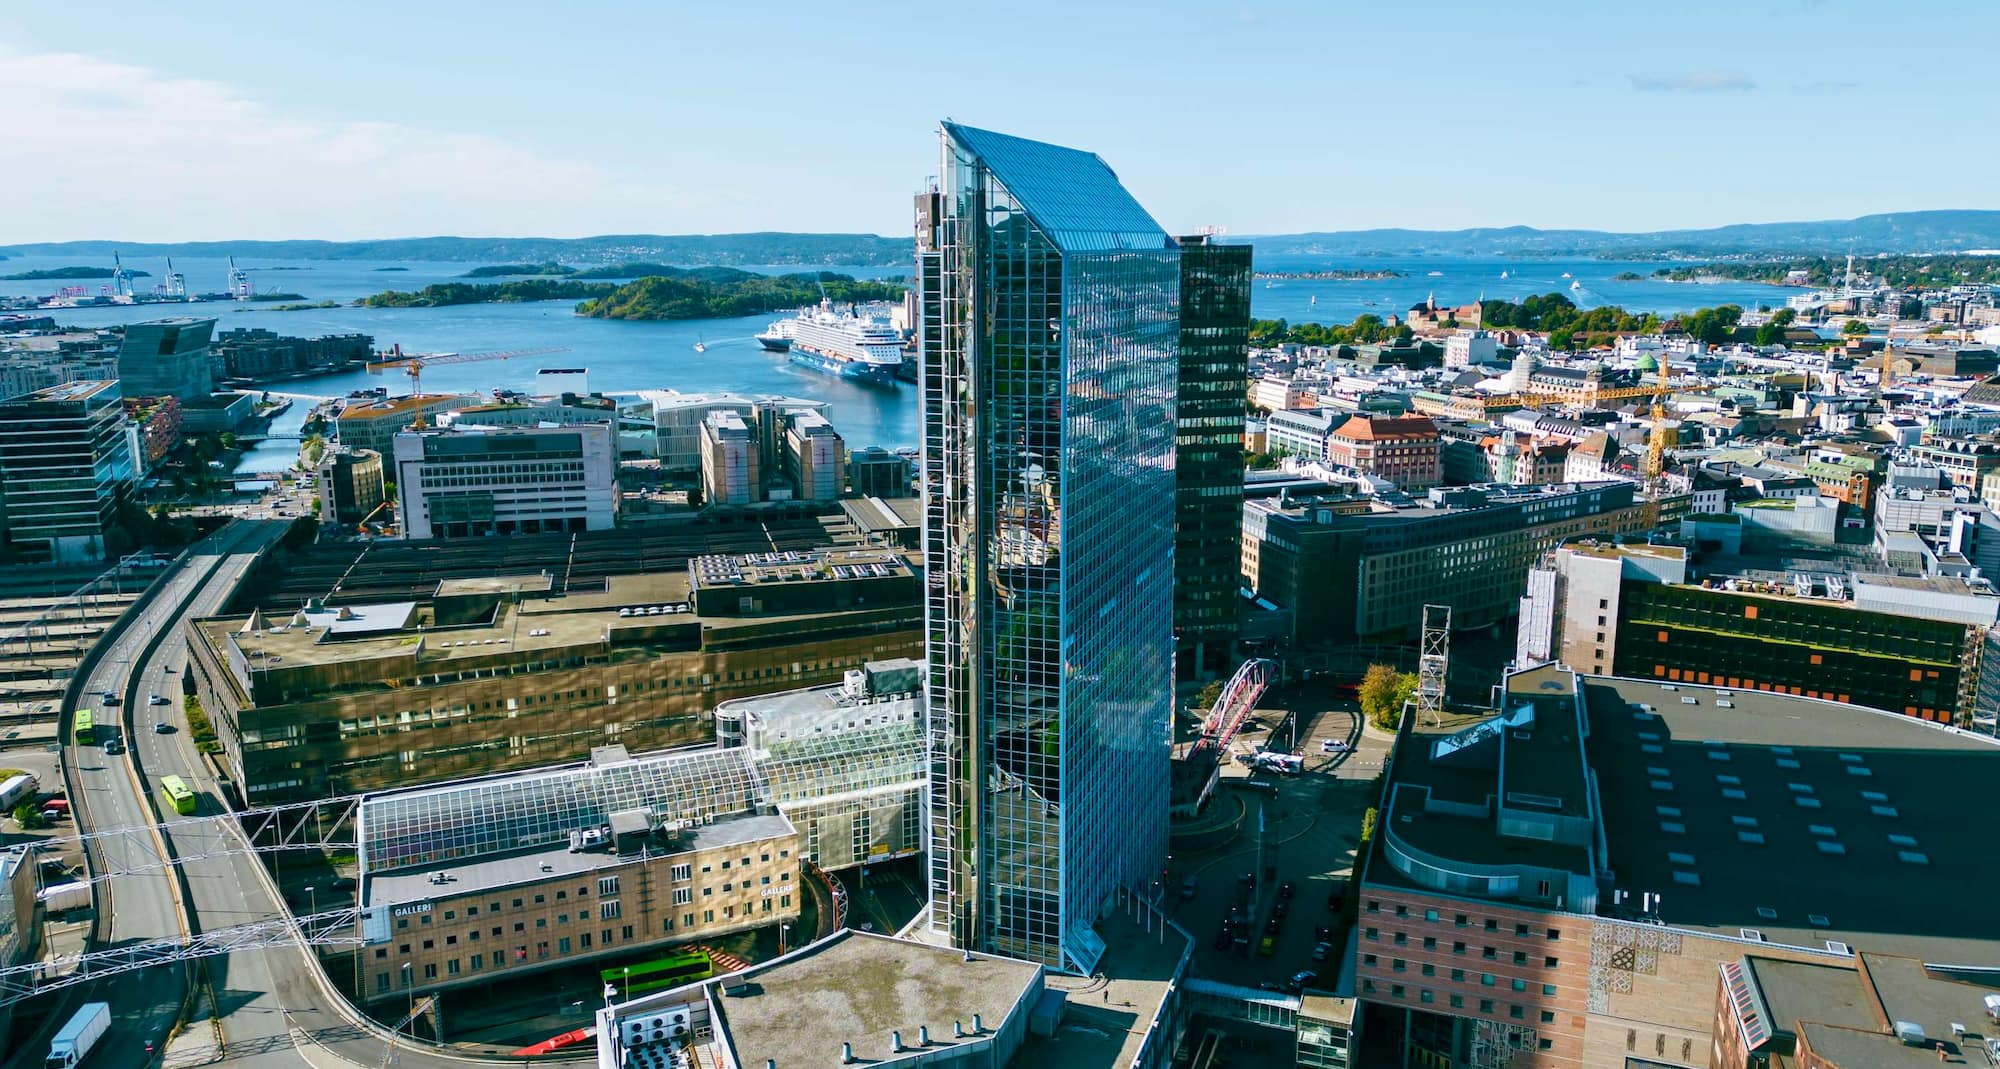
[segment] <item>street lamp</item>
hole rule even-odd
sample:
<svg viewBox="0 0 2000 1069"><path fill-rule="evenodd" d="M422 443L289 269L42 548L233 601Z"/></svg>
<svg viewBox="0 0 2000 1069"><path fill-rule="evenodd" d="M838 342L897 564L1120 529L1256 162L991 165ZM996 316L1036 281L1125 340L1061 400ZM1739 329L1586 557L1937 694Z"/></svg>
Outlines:
<svg viewBox="0 0 2000 1069"><path fill-rule="evenodd" d="M414 1023L415 1019L412 963L405 961L401 966L406 991L407 1005L407 1012L405 1022L411 1029L411 1037L415 1039L416 1033Z"/></svg>
<svg viewBox="0 0 2000 1069"><path fill-rule="evenodd" d="M787 934L790 926L789 923L781 923L780 928L780 944L779 949L781 957L785 953L786 949Z"/></svg>

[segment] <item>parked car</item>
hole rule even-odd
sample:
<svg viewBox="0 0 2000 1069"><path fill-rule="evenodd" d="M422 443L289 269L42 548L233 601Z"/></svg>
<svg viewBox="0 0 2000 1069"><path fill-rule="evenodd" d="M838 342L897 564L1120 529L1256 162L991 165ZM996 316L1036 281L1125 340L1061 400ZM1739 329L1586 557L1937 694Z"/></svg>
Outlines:
<svg viewBox="0 0 2000 1069"><path fill-rule="evenodd" d="M1289 899L1295 896L1296 890L1296 886L1290 881L1286 881L1279 886L1278 895L1280 899Z"/></svg>
<svg viewBox="0 0 2000 1069"><path fill-rule="evenodd" d="M1336 753L1348 751L1349 747L1345 741L1333 739L1326 739L1321 741L1321 753Z"/></svg>
<svg viewBox="0 0 2000 1069"><path fill-rule="evenodd" d="M1271 957L1275 952L1275 947L1276 943L1275 936L1267 935L1262 940L1258 949L1259 956Z"/></svg>
<svg viewBox="0 0 2000 1069"><path fill-rule="evenodd" d="M1326 943L1331 941L1331 927L1324 925L1319 925L1314 928L1313 936L1315 943Z"/></svg>
<svg viewBox="0 0 2000 1069"><path fill-rule="evenodd" d="M1299 991L1318 981L1318 974L1311 970L1302 970L1291 977L1290 985L1292 990Z"/></svg>
<svg viewBox="0 0 2000 1069"><path fill-rule="evenodd" d="M1179 894L1181 900L1186 901L1194 899L1198 893L1199 879L1193 875L1186 875L1182 881Z"/></svg>
<svg viewBox="0 0 2000 1069"><path fill-rule="evenodd" d="M1311 953L1312 960L1316 962L1326 962L1331 955L1332 949L1330 942L1322 941L1315 944Z"/></svg>

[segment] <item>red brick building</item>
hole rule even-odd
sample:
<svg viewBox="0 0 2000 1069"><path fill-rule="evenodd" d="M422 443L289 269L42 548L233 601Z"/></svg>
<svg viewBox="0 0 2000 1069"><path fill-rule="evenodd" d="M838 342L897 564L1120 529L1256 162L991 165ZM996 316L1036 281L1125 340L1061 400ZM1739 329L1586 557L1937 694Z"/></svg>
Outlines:
<svg viewBox="0 0 2000 1069"><path fill-rule="evenodd" d="M1385 479L1404 489L1425 489L1440 483L1440 439L1436 426L1429 417L1420 415L1393 417L1357 414L1335 429L1328 438L1326 447L1328 463Z"/></svg>
<svg viewBox="0 0 2000 1069"><path fill-rule="evenodd" d="M1864 952L1974 968L2000 967L2000 921L1984 910L1933 907L2000 876L2000 859L1938 855L1963 823L1950 800L2000 772L2000 746L1880 712L1825 701L1573 674L1557 665L1508 676L1501 715L1437 728L1406 727L1395 752L1378 832L1366 858L1358 896L1356 985L1370 1032L1408 1051L1410 1065L1495 1069L1778 1065L1780 1061L1717 1061L1726 1046L1718 992L1725 967L1753 953L1764 959L1851 971ZM1898 1064L1847 1059L1783 1064Z"/></svg>

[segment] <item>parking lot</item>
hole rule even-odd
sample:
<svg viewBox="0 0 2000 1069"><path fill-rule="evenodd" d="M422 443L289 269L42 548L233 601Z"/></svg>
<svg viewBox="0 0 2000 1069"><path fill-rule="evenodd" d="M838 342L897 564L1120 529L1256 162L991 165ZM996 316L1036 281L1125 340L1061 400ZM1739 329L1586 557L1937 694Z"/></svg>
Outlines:
<svg viewBox="0 0 2000 1069"><path fill-rule="evenodd" d="M1169 872L1173 914L1197 939L1195 971L1205 977L1246 987L1286 987L1302 971L1319 974L1312 984L1332 985L1348 936L1339 919L1340 899L1350 882L1362 813L1374 802L1375 780L1390 745L1385 735L1363 732L1351 696L1325 680L1273 692L1260 704L1253 721L1232 744L1233 755L1210 807L1227 814L1240 805L1243 816L1236 838L1218 849L1174 858ZM1299 755L1301 770L1295 774L1250 769L1233 756L1263 751L1267 746ZM1235 920L1224 936L1224 921Z"/></svg>

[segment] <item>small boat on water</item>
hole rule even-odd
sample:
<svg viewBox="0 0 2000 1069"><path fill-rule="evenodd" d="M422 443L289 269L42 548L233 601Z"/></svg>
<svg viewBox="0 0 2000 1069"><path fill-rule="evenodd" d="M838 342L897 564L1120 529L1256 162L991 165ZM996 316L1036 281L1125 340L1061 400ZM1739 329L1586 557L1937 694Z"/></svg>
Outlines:
<svg viewBox="0 0 2000 1069"><path fill-rule="evenodd" d="M1428 277L1443 277L1444 273L1439 270L1432 270L1427 273Z"/></svg>
<svg viewBox="0 0 2000 1069"><path fill-rule="evenodd" d="M1500 274L1500 279L1505 280L1509 278L1509 273L1504 269Z"/></svg>
<svg viewBox="0 0 2000 1069"><path fill-rule="evenodd" d="M1559 278L1566 279L1571 279L1573 276L1568 272L1562 272Z"/></svg>
<svg viewBox="0 0 2000 1069"><path fill-rule="evenodd" d="M699 338L693 345L693 350L698 353L704 353L706 349L705 341Z"/></svg>
<svg viewBox="0 0 2000 1069"><path fill-rule="evenodd" d="M1583 288L1579 281L1572 281L1569 288L1573 292L1580 292Z"/></svg>

